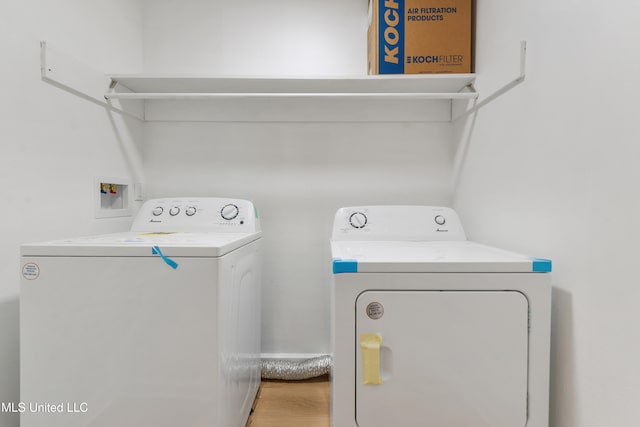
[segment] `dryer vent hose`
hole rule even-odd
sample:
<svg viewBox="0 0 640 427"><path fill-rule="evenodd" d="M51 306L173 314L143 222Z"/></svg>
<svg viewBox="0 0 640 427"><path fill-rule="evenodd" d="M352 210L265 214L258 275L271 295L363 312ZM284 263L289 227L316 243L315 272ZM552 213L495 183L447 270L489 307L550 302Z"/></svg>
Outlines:
<svg viewBox="0 0 640 427"><path fill-rule="evenodd" d="M324 355L307 359L285 359L265 358L261 359L261 375L263 379L290 380L302 380L321 376L329 373L333 363L331 355Z"/></svg>

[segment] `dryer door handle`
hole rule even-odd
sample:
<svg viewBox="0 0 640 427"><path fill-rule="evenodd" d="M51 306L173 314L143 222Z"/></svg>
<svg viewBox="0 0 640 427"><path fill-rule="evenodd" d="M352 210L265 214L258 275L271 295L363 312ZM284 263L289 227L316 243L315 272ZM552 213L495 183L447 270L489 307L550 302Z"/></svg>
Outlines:
<svg viewBox="0 0 640 427"><path fill-rule="evenodd" d="M387 345L381 345L380 348L379 362L380 364L380 375L382 382L388 381L392 378L393 374L393 353L391 347Z"/></svg>

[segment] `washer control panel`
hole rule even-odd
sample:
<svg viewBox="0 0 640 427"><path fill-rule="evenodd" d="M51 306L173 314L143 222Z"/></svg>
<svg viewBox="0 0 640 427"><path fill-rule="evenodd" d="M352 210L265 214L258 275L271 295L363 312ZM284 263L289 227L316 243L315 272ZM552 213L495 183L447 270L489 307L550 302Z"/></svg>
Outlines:
<svg viewBox="0 0 640 427"><path fill-rule="evenodd" d="M254 232L260 230L258 213L251 201L239 199L205 197L201 198L166 198L149 200L143 204L132 225L132 231L162 232L191 231L242 232Z"/></svg>
<svg viewBox="0 0 640 427"><path fill-rule="evenodd" d="M445 207L423 206L362 206L358 207L348 207L339 209L335 216L332 240L375 240L414 241L444 241L467 240L464 231L457 214L453 209Z"/></svg>

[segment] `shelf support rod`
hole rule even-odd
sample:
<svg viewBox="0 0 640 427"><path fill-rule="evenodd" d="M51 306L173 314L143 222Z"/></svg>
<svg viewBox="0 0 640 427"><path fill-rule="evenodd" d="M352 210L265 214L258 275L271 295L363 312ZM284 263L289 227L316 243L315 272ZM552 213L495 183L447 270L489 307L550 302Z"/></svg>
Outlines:
<svg viewBox="0 0 640 427"><path fill-rule="evenodd" d="M45 41L40 41L41 80L45 82L107 109L139 120L144 120L142 113L143 102L130 101L125 109L118 101L114 105L104 98L103 94L105 85L110 79L105 75L95 70L91 67L61 52L51 48Z"/></svg>
<svg viewBox="0 0 640 427"><path fill-rule="evenodd" d="M526 41L521 41L520 52L520 73L518 77L482 100L469 109L459 115L452 120L454 122L460 119L476 112L483 107L502 95L524 82L525 78L526 64Z"/></svg>

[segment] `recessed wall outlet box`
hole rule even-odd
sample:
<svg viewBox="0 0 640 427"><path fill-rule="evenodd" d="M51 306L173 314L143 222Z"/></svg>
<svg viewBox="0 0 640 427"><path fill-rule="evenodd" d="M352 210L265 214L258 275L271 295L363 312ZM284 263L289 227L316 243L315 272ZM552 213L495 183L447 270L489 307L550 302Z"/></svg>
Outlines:
<svg viewBox="0 0 640 427"><path fill-rule="evenodd" d="M95 218L123 217L132 215L131 204L131 185L129 180L121 178L107 177L94 177L93 189L94 195L94 202Z"/></svg>

